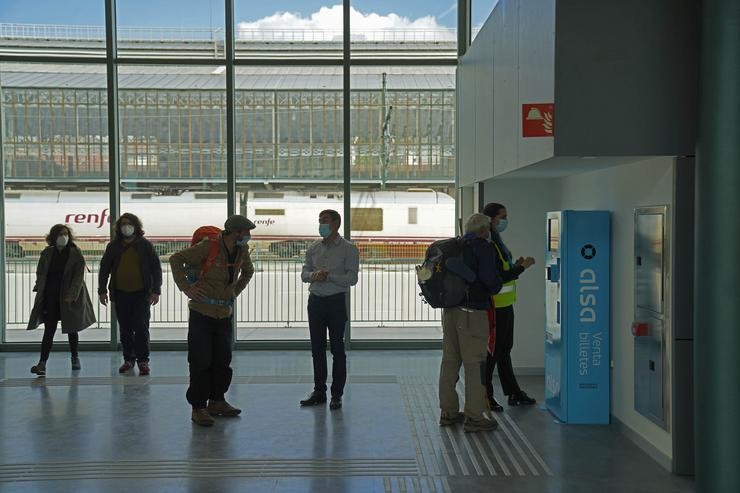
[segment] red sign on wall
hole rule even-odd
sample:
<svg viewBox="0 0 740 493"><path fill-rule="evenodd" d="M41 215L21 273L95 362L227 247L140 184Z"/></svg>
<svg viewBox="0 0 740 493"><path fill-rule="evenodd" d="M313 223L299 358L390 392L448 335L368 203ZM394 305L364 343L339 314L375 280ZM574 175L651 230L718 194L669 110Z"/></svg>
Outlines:
<svg viewBox="0 0 740 493"><path fill-rule="evenodd" d="M542 103L538 104L522 104L522 129L524 138L533 137L552 137L554 126L554 103Z"/></svg>

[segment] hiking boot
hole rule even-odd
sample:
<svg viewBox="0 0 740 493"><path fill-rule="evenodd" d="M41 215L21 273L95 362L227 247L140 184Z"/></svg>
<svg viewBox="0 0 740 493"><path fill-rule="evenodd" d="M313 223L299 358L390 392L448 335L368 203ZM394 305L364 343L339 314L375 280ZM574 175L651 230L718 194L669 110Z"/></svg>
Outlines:
<svg viewBox="0 0 740 493"><path fill-rule="evenodd" d="M492 411L497 412L503 412L504 408L492 397L489 397L488 400L489 406Z"/></svg>
<svg viewBox="0 0 740 493"><path fill-rule="evenodd" d="M330 410L336 410L341 408L342 406L342 398L340 397L332 397L330 401L330 405L329 406Z"/></svg>
<svg viewBox="0 0 740 493"><path fill-rule="evenodd" d="M234 407L224 400L222 401L218 401L210 400L207 407L207 411L211 416L215 416L234 417L238 416L242 411L241 409Z"/></svg>
<svg viewBox="0 0 740 493"><path fill-rule="evenodd" d="M193 409L192 411L191 420L196 424L202 426L208 427L213 425L215 421L210 415L207 408L201 408L199 409Z"/></svg>
<svg viewBox="0 0 740 493"><path fill-rule="evenodd" d="M124 361L124 362L119 368L118 372L122 374L131 371L134 367L134 363L131 361Z"/></svg>
<svg viewBox="0 0 740 493"><path fill-rule="evenodd" d="M490 419L482 418L476 419L466 418L464 425L464 432L471 432L494 431L498 426L498 422L494 419Z"/></svg>
<svg viewBox="0 0 740 493"><path fill-rule="evenodd" d="M77 356L72 356L71 359L71 368L74 372L75 371L81 370L81 362L79 357Z"/></svg>
<svg viewBox="0 0 740 493"><path fill-rule="evenodd" d="M447 413L443 412L440 417L439 424L441 426L450 426L458 423L462 423L465 419L464 413L459 411L452 413Z"/></svg>
<svg viewBox="0 0 740 493"><path fill-rule="evenodd" d="M536 403L536 399L532 398L522 391L518 392L518 393L510 395L508 399L508 404L511 406L528 405L532 405Z"/></svg>
<svg viewBox="0 0 740 493"><path fill-rule="evenodd" d="M306 399L300 401L300 405L303 407L316 405L325 403L327 399L325 393L314 392Z"/></svg>
<svg viewBox="0 0 740 493"><path fill-rule="evenodd" d="M41 361L36 365L32 366L31 371L30 369L31 373L35 374L39 376L45 376L46 374L46 363L45 361Z"/></svg>
<svg viewBox="0 0 740 493"><path fill-rule="evenodd" d="M150 375L150 368L148 362L149 361L142 361L138 362L139 371L139 375L142 376L146 376Z"/></svg>

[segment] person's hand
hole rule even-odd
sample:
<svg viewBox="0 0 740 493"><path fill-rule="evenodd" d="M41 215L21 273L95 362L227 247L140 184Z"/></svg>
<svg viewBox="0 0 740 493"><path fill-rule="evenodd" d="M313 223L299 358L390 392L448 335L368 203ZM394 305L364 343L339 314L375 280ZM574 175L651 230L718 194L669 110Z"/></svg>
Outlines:
<svg viewBox="0 0 740 493"><path fill-rule="evenodd" d="M311 277L312 281L316 281L321 282L326 281L328 277L328 271L327 271L323 268L319 270L314 272L313 272Z"/></svg>
<svg viewBox="0 0 740 493"><path fill-rule="evenodd" d="M74 300L69 296L65 297L64 297L63 301L65 301L63 302L69 304L73 303Z"/></svg>
<svg viewBox="0 0 740 493"><path fill-rule="evenodd" d="M199 301L205 298L205 293L201 287L200 288L197 284L193 284L183 291L186 296L192 300Z"/></svg>
<svg viewBox="0 0 740 493"><path fill-rule="evenodd" d="M535 259L532 257L527 257L522 259L522 261L520 265L526 269L530 267L535 264Z"/></svg>
<svg viewBox="0 0 740 493"><path fill-rule="evenodd" d="M155 293L151 293L148 298L148 301L152 306L157 304L159 302L160 296L160 295Z"/></svg>
<svg viewBox="0 0 740 493"><path fill-rule="evenodd" d="M107 292L99 295L99 300L102 305L107 306L108 300L109 300Z"/></svg>

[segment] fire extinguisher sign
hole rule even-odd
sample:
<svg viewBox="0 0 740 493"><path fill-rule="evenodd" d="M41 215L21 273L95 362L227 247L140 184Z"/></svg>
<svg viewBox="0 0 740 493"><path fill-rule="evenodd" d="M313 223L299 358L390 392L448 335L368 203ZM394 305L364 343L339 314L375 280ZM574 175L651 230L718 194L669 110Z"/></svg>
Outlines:
<svg viewBox="0 0 740 493"><path fill-rule="evenodd" d="M522 105L522 132L524 138L535 137L552 137L554 128L554 103L531 103Z"/></svg>

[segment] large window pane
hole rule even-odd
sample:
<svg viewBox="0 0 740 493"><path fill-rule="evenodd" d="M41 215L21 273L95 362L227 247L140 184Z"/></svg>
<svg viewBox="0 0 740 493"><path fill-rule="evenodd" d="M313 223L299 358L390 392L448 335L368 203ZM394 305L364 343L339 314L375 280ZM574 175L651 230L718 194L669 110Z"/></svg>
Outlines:
<svg viewBox="0 0 740 493"><path fill-rule="evenodd" d="M97 272L100 258L108 233L105 217L108 206L107 186L108 166L107 99L105 89L105 68L97 66L27 64L0 64L1 109L3 134L3 162L5 177L6 276L6 340L10 342L40 341L40 331L29 332L25 330L33 303L36 267L40 253L46 246L45 237L53 224L68 224L76 236L90 270L84 275L97 312L98 323L80 334L81 341L102 341L110 339L109 311L97 303ZM59 330L56 340L66 340Z"/></svg>
<svg viewBox="0 0 740 493"><path fill-rule="evenodd" d="M454 112L454 67L357 67L352 69L351 121L352 237L360 249L362 275L354 293L352 308L353 339L435 339L440 337L440 312L429 308L418 295L414 266L419 264L430 242L454 235L454 175L455 171Z"/></svg>
<svg viewBox="0 0 740 493"><path fill-rule="evenodd" d="M249 340L271 339L275 340L308 339L306 308L308 285L301 282L300 273L307 247L318 238L318 215L322 209L334 209L343 215L343 203L342 72L340 67L279 67L238 67L236 74L236 161L238 196L241 208L257 225L250 244L256 268L255 276L239 302L238 338Z"/></svg>
<svg viewBox="0 0 740 493"><path fill-rule="evenodd" d="M103 0L40 0L26 1L4 0L0 2L0 54L57 55L92 56L105 56L105 4Z"/></svg>
<svg viewBox="0 0 740 493"><path fill-rule="evenodd" d="M225 41L224 31L225 21L224 0L218 0L184 3L178 0L158 0L154 2L145 0L117 0L117 31L119 56L156 57L221 58L225 57Z"/></svg>
<svg viewBox="0 0 740 493"><path fill-rule="evenodd" d="M474 40L476 36L500 0L472 0L471 4L472 28L471 39Z"/></svg>
<svg viewBox="0 0 740 493"><path fill-rule="evenodd" d="M203 225L221 226L227 216L226 188L225 80L223 68L182 66L120 66L119 71L119 141L121 176L121 212L132 212L142 220L146 234L160 255L163 269L163 283L160 303L152 309L151 340L185 340L187 331L187 299L175 286L169 268L168 255L189 245L193 231Z"/></svg>
<svg viewBox="0 0 740 493"><path fill-rule="evenodd" d="M312 0L297 1L293 0L283 0L271 2L255 2L251 0L235 0L235 51L238 58L257 58L262 57L278 59L285 58L342 59L342 6L340 1L328 4L322 1Z"/></svg>
<svg viewBox="0 0 740 493"><path fill-rule="evenodd" d="M457 36L456 32L457 14L456 3L448 0L413 0L402 2L378 2L374 0L351 0L351 49L353 58L447 58L453 61L456 57Z"/></svg>

